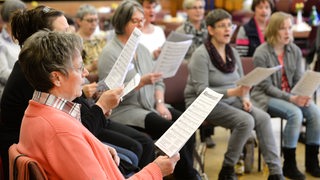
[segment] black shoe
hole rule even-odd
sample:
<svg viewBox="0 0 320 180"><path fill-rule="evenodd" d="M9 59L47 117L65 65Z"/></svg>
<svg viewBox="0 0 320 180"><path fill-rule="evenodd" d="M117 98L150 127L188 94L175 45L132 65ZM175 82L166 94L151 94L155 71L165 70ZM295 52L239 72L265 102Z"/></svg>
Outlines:
<svg viewBox="0 0 320 180"><path fill-rule="evenodd" d="M319 151L319 145L306 145L305 157L306 163L306 172L307 172L311 175L315 177L320 177L320 170L318 157Z"/></svg>
<svg viewBox="0 0 320 180"><path fill-rule="evenodd" d="M296 158L296 152L295 154L296 148L283 148L284 161L283 164L283 175L288 178L294 180L303 180L305 179L305 175L301 173L297 167Z"/></svg>
<svg viewBox="0 0 320 180"><path fill-rule="evenodd" d="M291 179L292 180L304 180L306 179L305 175L301 173L298 169L294 168L295 169L283 169L283 175L287 178Z"/></svg>
<svg viewBox="0 0 320 180"><path fill-rule="evenodd" d="M268 180L284 180L284 179L283 175L279 174L272 174L274 175L269 175Z"/></svg>
<svg viewBox="0 0 320 180"><path fill-rule="evenodd" d="M226 166L222 167L222 168L219 174L218 180L238 180L237 175L235 173L234 167L229 166Z"/></svg>
<svg viewBox="0 0 320 180"><path fill-rule="evenodd" d="M300 132L298 140L298 142L305 144L306 142L306 133L304 132Z"/></svg>
<svg viewBox="0 0 320 180"><path fill-rule="evenodd" d="M316 177L320 177L320 169L319 168L315 168L313 169L306 169L306 172L310 174L311 176Z"/></svg>
<svg viewBox="0 0 320 180"><path fill-rule="evenodd" d="M205 140L206 146L207 148L211 148L215 147L216 144L215 143L211 137L206 137Z"/></svg>

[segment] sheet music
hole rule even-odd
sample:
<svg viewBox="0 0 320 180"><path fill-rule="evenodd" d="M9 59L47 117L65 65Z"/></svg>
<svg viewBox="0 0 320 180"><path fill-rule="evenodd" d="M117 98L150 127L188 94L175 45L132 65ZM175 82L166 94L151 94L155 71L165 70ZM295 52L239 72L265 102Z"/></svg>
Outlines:
<svg viewBox="0 0 320 180"><path fill-rule="evenodd" d="M250 87L255 85L259 83L275 72L281 69L282 66L281 65L270 68L256 67L258 68L256 68L250 72L245 76L244 76L235 83L238 85L248 86Z"/></svg>
<svg viewBox="0 0 320 180"><path fill-rule="evenodd" d="M163 74L163 78L166 78L171 77L175 75L191 44L192 43L192 39L189 35L185 35L180 33L171 33L170 36L164 44L165 45L161 48L161 52L158 59L157 59L153 72L160 72ZM181 40L183 41L178 41Z"/></svg>
<svg viewBox="0 0 320 180"><path fill-rule="evenodd" d="M119 87L123 84L125 78L128 70L129 65L131 62L133 58L135 52L140 40L140 37L142 33L138 28L135 28L129 38L127 42L121 52L118 58L112 68L110 72L104 81L109 88L112 89Z"/></svg>
<svg viewBox="0 0 320 180"><path fill-rule="evenodd" d="M171 31L171 32L168 36L166 40L166 41L175 42L179 42L183 41L192 40L194 36L191 34L186 34L180 33L173 31Z"/></svg>
<svg viewBox="0 0 320 180"><path fill-rule="evenodd" d="M200 95L186 110L175 122L158 140L155 144L159 148L170 157L177 153L184 145L192 135L199 127L208 115L220 100L223 95L216 92L208 88L206 88Z"/></svg>
<svg viewBox="0 0 320 180"><path fill-rule="evenodd" d="M138 73L137 73L127 84L124 88L122 97L121 98L128 94L130 92L139 85L141 77Z"/></svg>
<svg viewBox="0 0 320 180"><path fill-rule="evenodd" d="M318 87L320 83L320 73L315 71L307 70L301 78L293 88L291 92L292 93L298 95L305 96L309 96L311 97Z"/></svg>

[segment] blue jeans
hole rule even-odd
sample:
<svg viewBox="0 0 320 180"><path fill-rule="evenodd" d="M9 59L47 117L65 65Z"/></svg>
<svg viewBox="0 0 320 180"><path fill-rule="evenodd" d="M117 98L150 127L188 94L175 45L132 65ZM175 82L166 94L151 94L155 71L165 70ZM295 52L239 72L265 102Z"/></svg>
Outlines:
<svg viewBox="0 0 320 180"><path fill-rule="evenodd" d="M138 158L136 154L129 150L115 145L109 143L103 142L103 143L116 149L117 152L120 159L124 160L134 165L134 166L138 166Z"/></svg>
<svg viewBox="0 0 320 180"><path fill-rule="evenodd" d="M270 98L268 105L268 112L271 116L278 117L288 120L284 130L283 135L283 147L290 148L296 148L302 124L303 118L307 119L306 120L306 144L311 145L320 145L320 111L319 107L312 102L310 104L308 107L300 107L290 102L281 99L275 98Z"/></svg>

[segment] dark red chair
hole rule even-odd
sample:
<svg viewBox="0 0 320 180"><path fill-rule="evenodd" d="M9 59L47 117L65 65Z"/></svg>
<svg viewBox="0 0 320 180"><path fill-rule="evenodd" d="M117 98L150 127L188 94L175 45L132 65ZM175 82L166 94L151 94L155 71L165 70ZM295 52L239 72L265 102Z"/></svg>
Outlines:
<svg viewBox="0 0 320 180"><path fill-rule="evenodd" d="M165 102L171 105L175 108L183 112L185 109L184 94L184 90L187 82L188 74L188 63L185 61L183 61L180 66L175 76L172 76L174 77L164 79L164 82L166 86L165 98Z"/></svg>

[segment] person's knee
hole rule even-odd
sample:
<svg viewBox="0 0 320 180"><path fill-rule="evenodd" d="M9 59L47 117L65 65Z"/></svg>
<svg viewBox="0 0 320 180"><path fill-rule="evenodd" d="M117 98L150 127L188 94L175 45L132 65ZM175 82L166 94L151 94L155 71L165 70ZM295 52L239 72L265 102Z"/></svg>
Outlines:
<svg viewBox="0 0 320 180"><path fill-rule="evenodd" d="M240 129L238 130L246 131L252 133L250 132L254 129L255 121L254 123L254 118L251 116L245 116L247 117L243 117L242 116L241 121L239 117L239 122L236 128Z"/></svg>
<svg viewBox="0 0 320 180"><path fill-rule="evenodd" d="M302 111L298 108L297 108L294 110L288 111L287 119L288 123L289 123L296 126L300 126L303 120L303 115Z"/></svg>

